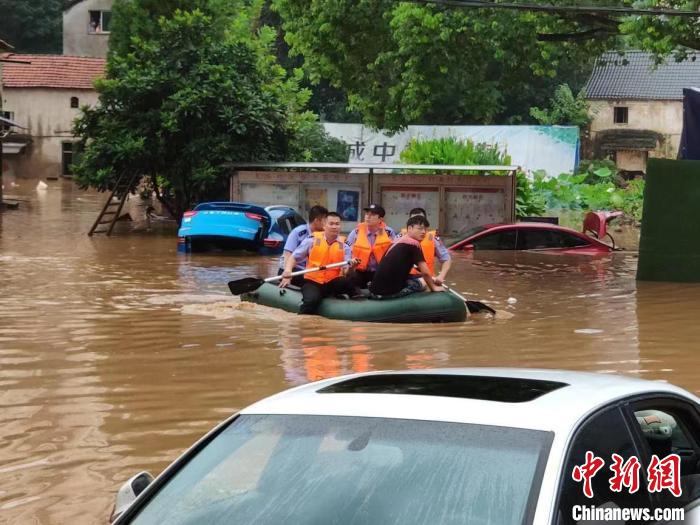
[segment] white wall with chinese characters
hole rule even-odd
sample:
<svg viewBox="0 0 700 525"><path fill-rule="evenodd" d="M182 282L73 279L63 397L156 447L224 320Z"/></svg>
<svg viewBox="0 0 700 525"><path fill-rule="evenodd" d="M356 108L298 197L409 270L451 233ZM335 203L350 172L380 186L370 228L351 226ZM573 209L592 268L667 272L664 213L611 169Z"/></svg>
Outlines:
<svg viewBox="0 0 700 525"><path fill-rule="evenodd" d="M325 130L332 136L340 139L348 144L350 153L349 162L360 163L400 163L400 153L412 138L426 139L452 137L464 140L469 139L478 143L499 144L511 157L512 163L528 171L545 170L550 177L573 171L578 163L579 141L579 129L574 126L409 126L402 132L392 135L357 124L324 123Z"/></svg>

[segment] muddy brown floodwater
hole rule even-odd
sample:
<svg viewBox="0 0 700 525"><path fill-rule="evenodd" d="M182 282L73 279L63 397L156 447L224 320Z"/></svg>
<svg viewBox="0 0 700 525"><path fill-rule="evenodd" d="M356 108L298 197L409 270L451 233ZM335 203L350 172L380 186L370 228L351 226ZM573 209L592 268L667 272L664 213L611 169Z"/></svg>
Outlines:
<svg viewBox="0 0 700 525"><path fill-rule="evenodd" d="M551 367L617 373L669 381L699 392L700 286L634 282L637 256L632 252L600 257L564 257L533 253L458 255L450 278L458 290L510 314L507 319L473 319L465 324L424 326L354 324L292 315L263 307L243 304L227 293L227 280L273 272L275 259L245 255L178 255L173 231L89 238L86 234L105 197L76 191L69 182L53 182L46 191L34 191L35 180L5 190L26 200L19 209L0 216L0 522L28 524L105 523L120 484L142 468L157 473L213 425L246 404L290 386L351 371L458 366Z"/></svg>

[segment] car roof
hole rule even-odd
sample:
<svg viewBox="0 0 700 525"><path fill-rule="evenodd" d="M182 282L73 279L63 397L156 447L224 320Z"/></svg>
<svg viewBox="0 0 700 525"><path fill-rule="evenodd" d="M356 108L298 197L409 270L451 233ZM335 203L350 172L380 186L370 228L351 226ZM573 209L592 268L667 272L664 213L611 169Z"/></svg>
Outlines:
<svg viewBox="0 0 700 525"><path fill-rule="evenodd" d="M269 214L266 209L256 204L231 201L212 201L210 202L204 202L197 204L194 210L197 211L222 210L230 211L249 212L269 217Z"/></svg>
<svg viewBox="0 0 700 525"><path fill-rule="evenodd" d="M375 372L338 377L308 384L285 391L262 400L241 411L242 414L285 414L372 417L468 423L523 428L556 432L570 429L591 412L616 400L647 393L675 394L700 404L698 398L678 387L665 383L607 374L550 370L493 368L446 369ZM482 381L498 386L499 378L507 391L515 380L521 380L518 385L534 385L545 385L534 398L520 401L489 399L491 387L485 389L486 398L470 398L472 386ZM467 397L446 394L443 381L446 377L450 383L457 385L461 382L467 385ZM436 393L426 393L425 385L430 383L431 378L436 378ZM367 380L358 383L357 378L373 378L374 386L368 390L383 393L368 393ZM384 382L393 385L386 390L376 386ZM420 387L412 388L411 378ZM396 390L397 378L403 386ZM360 383L365 384L354 390L353 385Z"/></svg>
<svg viewBox="0 0 700 525"><path fill-rule="evenodd" d="M529 228L538 229L550 229L559 231L572 232L578 234L582 233L566 226L562 226L546 222L518 222L516 223L495 223L484 225L487 230L489 229L511 227L517 229Z"/></svg>

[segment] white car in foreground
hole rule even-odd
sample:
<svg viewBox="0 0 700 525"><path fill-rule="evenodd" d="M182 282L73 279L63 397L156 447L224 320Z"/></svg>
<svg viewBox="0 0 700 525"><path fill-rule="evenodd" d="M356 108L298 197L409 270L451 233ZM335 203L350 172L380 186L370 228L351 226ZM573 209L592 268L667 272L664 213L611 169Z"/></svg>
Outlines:
<svg viewBox="0 0 700 525"><path fill-rule="evenodd" d="M114 515L118 524L301 524L305 525L570 524L600 518L607 523L671 522L700 523L700 398L669 384L601 374L543 370L497 369L446 369L397 372L379 372L339 377L294 388L255 403L216 427L154 480L145 473L135 476L120 489ZM584 494L586 472L598 471L589 477L591 498Z"/></svg>

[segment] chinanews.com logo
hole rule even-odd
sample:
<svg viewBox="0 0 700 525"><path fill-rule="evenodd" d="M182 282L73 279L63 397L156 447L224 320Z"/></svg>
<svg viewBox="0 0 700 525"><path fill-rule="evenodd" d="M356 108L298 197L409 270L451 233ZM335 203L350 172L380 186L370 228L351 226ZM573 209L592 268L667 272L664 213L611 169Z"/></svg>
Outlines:
<svg viewBox="0 0 700 525"><path fill-rule="evenodd" d="M598 506L592 505L574 505L572 509L572 518L576 521L587 520L610 521L622 520L626 522L631 521L641 521L684 520L684 508L621 508L612 502ZM647 491L651 493L666 491L678 498L682 495L680 480L680 455L670 454L662 459L654 454L646 470ZM638 458L633 456L626 460L617 454L612 454L612 462L608 468L613 472L608 481L611 492L621 492L625 490L631 494L637 493L640 489L640 476L641 464ZM592 480L605 465L605 459L596 456L592 451L586 451L584 464L573 467L572 480L582 483L583 494L591 500L594 496Z"/></svg>

